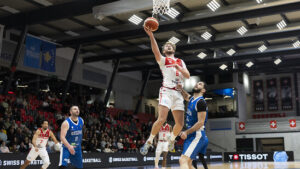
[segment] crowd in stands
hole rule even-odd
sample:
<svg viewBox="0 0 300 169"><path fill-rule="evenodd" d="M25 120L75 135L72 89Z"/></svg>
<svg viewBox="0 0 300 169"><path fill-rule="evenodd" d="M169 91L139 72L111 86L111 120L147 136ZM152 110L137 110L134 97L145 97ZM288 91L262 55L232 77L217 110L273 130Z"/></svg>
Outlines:
<svg viewBox="0 0 300 169"><path fill-rule="evenodd" d="M48 120L50 129L55 133L58 140L60 135L60 126L64 119L68 117L71 104L66 103L62 104L60 98L54 94L44 93L44 92L37 95L19 93L16 95L13 93L7 96L0 95L0 153L18 152L27 153L32 146L31 141L34 133L43 121ZM86 98L80 98L76 103L80 108L80 116L84 119L85 123L83 130L83 140L82 147L84 152L137 152L139 148L143 145L151 129L153 118L146 118L147 120L141 121L139 117L131 112L114 109L109 109L103 111L102 107ZM54 142L49 140L47 148L48 152L54 152Z"/></svg>

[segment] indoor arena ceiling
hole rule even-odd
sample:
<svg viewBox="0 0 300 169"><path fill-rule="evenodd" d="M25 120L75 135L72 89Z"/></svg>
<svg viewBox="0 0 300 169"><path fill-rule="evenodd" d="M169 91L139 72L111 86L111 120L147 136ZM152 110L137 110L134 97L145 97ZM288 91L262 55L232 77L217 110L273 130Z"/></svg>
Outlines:
<svg viewBox="0 0 300 169"><path fill-rule="evenodd" d="M265 72L273 72L298 71L300 64L300 44L299 40L300 30L300 0L185 0L171 0L171 7L180 13L176 18L166 15L159 15L160 26L155 35L160 46L174 36L180 40L177 44L177 56L184 59L193 75L231 71L246 71L254 73ZM142 27L142 22L136 26L128 20L133 14L144 20L151 16L152 6L142 4L140 10L138 5L130 5L134 0L22 0L0 0L0 23L6 25L7 28L21 28L24 24L29 25L29 33L43 38L47 38L63 46L73 47L78 44L82 44L81 56L83 57L83 63L93 63L115 59L121 59L119 72L154 70L152 76L157 78L160 74L152 54L149 40ZM209 3L218 3L220 7L216 9L209 9ZM103 10L103 14L99 16L96 9ZM223 70L219 69L222 64L228 66ZM97 6L93 13L92 6ZM128 2L125 10L123 4ZM278 66L273 62L277 60ZM134 1L141 2L141 0Z"/></svg>

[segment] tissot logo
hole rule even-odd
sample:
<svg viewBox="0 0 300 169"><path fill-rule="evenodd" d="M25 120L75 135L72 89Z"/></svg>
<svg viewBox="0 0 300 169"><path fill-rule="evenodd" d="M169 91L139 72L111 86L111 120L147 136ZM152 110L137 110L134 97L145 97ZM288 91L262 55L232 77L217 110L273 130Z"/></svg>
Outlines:
<svg viewBox="0 0 300 169"><path fill-rule="evenodd" d="M239 156L235 154L233 158L234 160L238 160L239 158Z"/></svg>
<svg viewBox="0 0 300 169"><path fill-rule="evenodd" d="M250 161L254 160L252 161L260 160L265 161L267 160L268 154L235 154L233 155L229 155L230 160L243 160Z"/></svg>

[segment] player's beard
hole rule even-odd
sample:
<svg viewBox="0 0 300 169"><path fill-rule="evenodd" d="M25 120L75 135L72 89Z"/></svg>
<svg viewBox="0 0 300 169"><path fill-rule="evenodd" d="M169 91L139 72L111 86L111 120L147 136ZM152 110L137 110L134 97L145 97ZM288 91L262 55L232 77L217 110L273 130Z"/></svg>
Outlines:
<svg viewBox="0 0 300 169"><path fill-rule="evenodd" d="M200 93L201 91L201 89L197 89L193 88L192 91L194 93Z"/></svg>
<svg viewBox="0 0 300 169"><path fill-rule="evenodd" d="M75 117L78 117L79 116L79 112L78 115L75 111L72 115Z"/></svg>
<svg viewBox="0 0 300 169"><path fill-rule="evenodd" d="M172 51L165 51L165 53L164 51L165 55L172 55L176 52Z"/></svg>
<svg viewBox="0 0 300 169"><path fill-rule="evenodd" d="M43 130L47 130L47 127L43 127Z"/></svg>

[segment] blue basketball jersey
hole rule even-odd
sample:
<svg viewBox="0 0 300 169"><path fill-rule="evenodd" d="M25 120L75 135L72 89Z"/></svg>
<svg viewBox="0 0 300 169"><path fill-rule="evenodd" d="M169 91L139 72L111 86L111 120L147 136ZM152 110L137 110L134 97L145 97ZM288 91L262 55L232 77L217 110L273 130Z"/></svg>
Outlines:
<svg viewBox="0 0 300 169"><path fill-rule="evenodd" d="M195 99L193 98L195 97L191 97L188 105L186 116L186 123L187 129L191 128L194 124L198 122L198 116L197 105L198 101L203 100L205 103L204 97L200 96L202 97L199 97ZM205 122L204 123L204 127L207 121L207 116L206 114ZM207 110L206 111L207 113Z"/></svg>
<svg viewBox="0 0 300 169"><path fill-rule="evenodd" d="M66 139L69 143L70 145L78 147L81 147L82 137L82 128L84 124L83 119L80 117L78 117L78 121L77 124L72 121L70 117L65 120L68 122L69 126L69 128L66 135Z"/></svg>

